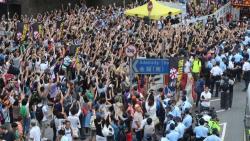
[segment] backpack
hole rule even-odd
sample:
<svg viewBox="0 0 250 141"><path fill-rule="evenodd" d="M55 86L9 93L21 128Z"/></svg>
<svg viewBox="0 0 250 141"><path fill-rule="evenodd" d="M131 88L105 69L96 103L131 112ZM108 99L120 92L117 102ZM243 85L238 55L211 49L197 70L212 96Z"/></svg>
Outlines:
<svg viewBox="0 0 250 141"><path fill-rule="evenodd" d="M117 134L119 141L126 141L126 135L124 129L121 127L119 127L118 134Z"/></svg>
<svg viewBox="0 0 250 141"><path fill-rule="evenodd" d="M114 134L114 130L111 125L106 126L108 125L104 125L104 127L102 127L102 133L104 137L113 136Z"/></svg>
<svg viewBox="0 0 250 141"><path fill-rule="evenodd" d="M227 91L229 88L230 87L229 80L228 78L224 78L223 81L223 85L222 83L221 88L223 91Z"/></svg>
<svg viewBox="0 0 250 141"><path fill-rule="evenodd" d="M20 114L22 118L26 118L27 116L27 110L25 105L22 105L20 108Z"/></svg>
<svg viewBox="0 0 250 141"><path fill-rule="evenodd" d="M43 106L38 107L38 105L35 113L36 117L36 118L38 122L41 122L44 116L43 111L42 110Z"/></svg>
<svg viewBox="0 0 250 141"><path fill-rule="evenodd" d="M32 93L30 100L35 103L36 102L38 102L41 98L38 93L37 91L32 91L33 95Z"/></svg>
<svg viewBox="0 0 250 141"><path fill-rule="evenodd" d="M65 98L63 104L64 109L66 112L67 113L68 113L73 102L73 100L72 96L69 96Z"/></svg>

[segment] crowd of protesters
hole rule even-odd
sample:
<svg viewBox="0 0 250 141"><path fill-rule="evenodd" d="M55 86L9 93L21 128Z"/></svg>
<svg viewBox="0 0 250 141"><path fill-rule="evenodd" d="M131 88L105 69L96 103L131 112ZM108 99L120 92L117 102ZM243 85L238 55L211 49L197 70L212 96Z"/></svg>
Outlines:
<svg viewBox="0 0 250 141"><path fill-rule="evenodd" d="M244 21L235 27L228 27L213 19L208 19L207 24L194 23L187 26L181 25L175 28L171 26L171 16L160 21L147 21L134 17L127 17L123 14L124 9L114 5L106 7L88 8L84 5L47 12L34 17L23 16L19 17L15 16L8 20L4 15L0 22L0 28L9 34L0 37L0 98L1 102L0 115L1 128L0 126L1 139L8 141L17 141L28 140L39 141L46 136L45 131L49 126L53 129L53 140L68 141L89 137L90 140L103 141L110 140L131 141L135 139L139 141L161 140L166 141L187 141L191 140L220 141L219 134L220 130L219 121L210 104L211 96L218 97L221 92L222 108L227 109L232 107L233 86L235 79L241 81L242 73L247 86L249 82L249 56L250 52L249 43L244 35L248 26ZM156 58L166 58L180 56L186 58L183 69L184 73L180 83L178 83L174 91L167 84L156 90L151 89L145 90L143 78L152 77L148 75L135 75L131 84L129 80L129 60L125 53L125 48L129 45L134 45L138 51L135 57ZM43 23L39 31L35 31L31 26L36 23ZM28 29L18 33L18 26L20 22L26 25L21 29ZM197 109L203 113L194 114L192 109Z"/></svg>
<svg viewBox="0 0 250 141"><path fill-rule="evenodd" d="M196 1L190 1L186 2L186 9L189 17L195 17L195 18L197 17L204 16L212 14L217 10L226 4L227 4L228 1L227 0L223 1L202 1L198 0Z"/></svg>

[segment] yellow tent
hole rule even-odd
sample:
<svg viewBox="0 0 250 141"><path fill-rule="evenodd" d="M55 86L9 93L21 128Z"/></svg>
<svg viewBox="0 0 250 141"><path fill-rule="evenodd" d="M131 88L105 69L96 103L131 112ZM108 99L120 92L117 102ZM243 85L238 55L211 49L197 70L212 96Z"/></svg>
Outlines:
<svg viewBox="0 0 250 141"><path fill-rule="evenodd" d="M150 16L149 14L148 7L148 3L145 4L141 6L137 7L133 9L127 10L125 11L125 15L130 16L135 16L143 18L143 17L148 16L151 18L149 19L153 19L157 20L160 19L161 16L165 17L168 16L169 12L172 12L172 15L176 15L181 13L181 10L179 9L173 8L163 5L159 3L155 0L151 0L153 7L150 13Z"/></svg>

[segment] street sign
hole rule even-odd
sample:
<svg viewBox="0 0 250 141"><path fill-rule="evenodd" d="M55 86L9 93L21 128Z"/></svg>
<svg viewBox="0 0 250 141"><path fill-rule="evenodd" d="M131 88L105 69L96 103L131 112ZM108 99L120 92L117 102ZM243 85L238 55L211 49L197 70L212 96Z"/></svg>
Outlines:
<svg viewBox="0 0 250 141"><path fill-rule="evenodd" d="M134 72L134 73L143 74L169 74L169 60L167 59L137 59L133 61L132 68Z"/></svg>
<svg viewBox="0 0 250 141"><path fill-rule="evenodd" d="M136 54L136 50L135 46L131 45L129 45L125 50L125 52L128 57L132 57Z"/></svg>

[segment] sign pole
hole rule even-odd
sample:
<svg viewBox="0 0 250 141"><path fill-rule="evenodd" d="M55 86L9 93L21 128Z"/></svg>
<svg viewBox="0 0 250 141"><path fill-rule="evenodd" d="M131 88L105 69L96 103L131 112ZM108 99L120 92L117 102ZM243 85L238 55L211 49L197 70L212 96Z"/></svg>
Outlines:
<svg viewBox="0 0 250 141"><path fill-rule="evenodd" d="M133 59L132 58L134 57L136 53L136 49L135 46L131 45L130 45L126 47L125 52L126 54L129 58L129 72L130 86L132 86L133 74L133 67L132 69Z"/></svg>
<svg viewBox="0 0 250 141"><path fill-rule="evenodd" d="M132 88L133 73L132 64L132 57L130 57L129 60L129 64L130 72L129 70L130 75L129 73L130 77L129 78L130 80L130 84Z"/></svg>

